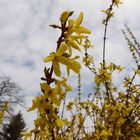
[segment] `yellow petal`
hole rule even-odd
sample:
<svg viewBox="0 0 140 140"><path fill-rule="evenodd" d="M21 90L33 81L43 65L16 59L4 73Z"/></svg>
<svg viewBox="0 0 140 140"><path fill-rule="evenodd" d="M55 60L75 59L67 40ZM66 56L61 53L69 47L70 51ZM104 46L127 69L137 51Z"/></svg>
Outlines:
<svg viewBox="0 0 140 140"><path fill-rule="evenodd" d="M140 70L138 70L140 69L136 70L136 74L140 76Z"/></svg>
<svg viewBox="0 0 140 140"><path fill-rule="evenodd" d="M47 93L51 90L50 86L46 83L41 83L40 85L41 89L45 91L45 93Z"/></svg>
<svg viewBox="0 0 140 140"><path fill-rule="evenodd" d="M82 23L83 19L83 13L81 12L78 18L77 18L75 22L75 26L78 26Z"/></svg>
<svg viewBox="0 0 140 140"><path fill-rule="evenodd" d="M71 35L74 31L75 33L76 28L75 27L72 27L68 28L67 36Z"/></svg>
<svg viewBox="0 0 140 140"><path fill-rule="evenodd" d="M58 127L61 127L66 124L63 122L64 121L59 118L56 119L56 125L57 123Z"/></svg>
<svg viewBox="0 0 140 140"><path fill-rule="evenodd" d="M56 94L52 94L50 97L52 102L57 106L59 107L60 105L61 100L56 97L57 95Z"/></svg>
<svg viewBox="0 0 140 140"><path fill-rule="evenodd" d="M63 43L62 43L56 52L56 55L59 56L63 55L64 52L67 51L67 44Z"/></svg>
<svg viewBox="0 0 140 140"><path fill-rule="evenodd" d="M79 46L75 41L70 40L69 39L68 44L75 49L78 49L76 50L81 51L80 47Z"/></svg>
<svg viewBox="0 0 140 140"><path fill-rule="evenodd" d="M53 54L49 56L45 58L44 57L44 62L48 62L53 60L55 56L54 54Z"/></svg>
<svg viewBox="0 0 140 140"><path fill-rule="evenodd" d="M72 19L68 20L68 26L71 27L74 25L74 20L70 20Z"/></svg>
<svg viewBox="0 0 140 140"><path fill-rule="evenodd" d="M61 56L62 57L58 57L57 60L61 63L67 66L70 66L71 64L70 60L68 58Z"/></svg>
<svg viewBox="0 0 140 140"><path fill-rule="evenodd" d="M62 121L67 125L71 124L70 123L66 118L65 120Z"/></svg>
<svg viewBox="0 0 140 140"><path fill-rule="evenodd" d="M71 37L73 40L84 39L86 37L84 36L71 36Z"/></svg>
<svg viewBox="0 0 140 140"><path fill-rule="evenodd" d="M31 140L32 134L32 132L21 132L21 134L25 136L23 136L24 138L24 140L30 140L27 138L31 138L29 139Z"/></svg>
<svg viewBox="0 0 140 140"><path fill-rule="evenodd" d="M79 33L90 34L91 32L89 29L84 27L85 26L80 26L79 28L78 26L77 32Z"/></svg>
<svg viewBox="0 0 140 140"><path fill-rule="evenodd" d="M68 58L62 56L62 57L57 58L59 62L65 65L66 65L67 69L67 73L68 72L70 68L72 70L76 73L79 73L81 66L78 62L72 59L68 59Z"/></svg>
<svg viewBox="0 0 140 140"><path fill-rule="evenodd" d="M72 48L69 46L68 45L69 56L72 56Z"/></svg>
<svg viewBox="0 0 140 140"><path fill-rule="evenodd" d="M53 61L53 66L55 75L59 77L61 76L60 66L58 62L57 61Z"/></svg>
<svg viewBox="0 0 140 140"><path fill-rule="evenodd" d="M67 66L75 72L75 73L79 73L79 72L81 68L81 66L77 61L71 60L71 65Z"/></svg>

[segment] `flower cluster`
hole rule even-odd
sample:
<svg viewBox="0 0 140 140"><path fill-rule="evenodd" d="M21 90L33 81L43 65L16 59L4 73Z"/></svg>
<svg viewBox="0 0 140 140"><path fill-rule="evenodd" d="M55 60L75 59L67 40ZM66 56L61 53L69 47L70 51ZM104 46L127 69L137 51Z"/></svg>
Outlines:
<svg viewBox="0 0 140 140"><path fill-rule="evenodd" d="M36 128L31 131L26 133L24 133L26 139L34 134L35 139L62 139L62 137L68 137L69 131L69 129L73 127L73 124L68 121L68 119L63 119L60 115L60 107L62 103L65 99L67 92L71 91L72 89L67 83L67 77L63 77L61 71L61 65L65 65L67 72L68 77L69 75L71 70L76 73L78 74L80 71L81 66L79 62L76 60L80 57L78 55L74 56L73 57L72 50L74 49L80 52L81 52L81 46L85 46L84 42L87 38L87 35L90 34L90 30L81 25L81 24L83 20L83 13L81 12L79 16L76 20L70 19L71 15L72 17L73 12L68 11L64 11L61 15L60 18L61 26L57 25L50 25L51 27L60 29L61 31L61 35L58 40L57 43L57 47L56 52L52 52L49 56L45 57L44 60L45 63L50 63L51 61L52 65L50 69L45 67L44 71L45 77L40 78L44 81L40 84L42 95L38 96L33 99L32 106L27 110L30 111L37 110L39 114L36 120L34 121L35 127ZM70 108L70 104L68 108Z"/></svg>

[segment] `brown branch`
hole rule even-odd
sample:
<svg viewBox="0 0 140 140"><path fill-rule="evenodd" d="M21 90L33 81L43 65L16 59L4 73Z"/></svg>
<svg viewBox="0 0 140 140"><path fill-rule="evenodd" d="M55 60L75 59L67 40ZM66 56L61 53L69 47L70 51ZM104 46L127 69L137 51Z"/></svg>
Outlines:
<svg viewBox="0 0 140 140"><path fill-rule="evenodd" d="M135 78L136 74L136 72L135 72L131 80L127 91L127 95L126 98L127 98L126 102L126 106L128 106L128 103L130 92L131 87Z"/></svg>
<svg viewBox="0 0 140 140"><path fill-rule="evenodd" d="M104 33L103 41L104 39L103 44L103 67L105 70L105 59L106 49L106 45L107 31L108 23L110 18L110 14L112 10L114 4L112 1L112 5L111 3L108 14L105 20Z"/></svg>

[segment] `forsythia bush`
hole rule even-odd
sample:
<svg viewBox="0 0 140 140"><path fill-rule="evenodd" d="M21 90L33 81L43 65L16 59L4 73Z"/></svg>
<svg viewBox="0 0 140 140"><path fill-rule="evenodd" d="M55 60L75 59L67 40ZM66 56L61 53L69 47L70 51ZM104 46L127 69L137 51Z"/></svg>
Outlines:
<svg viewBox="0 0 140 140"><path fill-rule="evenodd" d="M134 71L133 76L125 77L120 89L116 87L112 79L112 75L116 72L120 72L125 69L119 65L112 63L107 63L105 59L106 41L106 35L107 31L108 23L113 16L113 8L121 3L120 0L112 0L110 5L107 9L102 11L106 14L106 19L103 19L103 23L105 27L104 33L103 50L103 60L100 64L99 68L95 67L93 57L88 54L88 49L92 46L88 37L91 32L86 27L82 26L83 16L82 11L79 16L76 20L70 19L74 12L69 11L65 11L61 14L60 19L61 25L49 25L52 27L60 30L61 34L57 42L57 46L56 51L52 53L44 59L44 63L51 63L51 67L44 67L44 77L41 78L43 82L40 85L42 93L41 95L36 97L33 100L32 107L30 107L28 111L38 110L39 114L37 119L34 122L35 128L29 132L24 133L25 136L24 139L33 138L36 140L74 140L78 139L85 140L138 140L140 137L140 106L139 102L140 88L140 83L135 82L135 78L140 78L140 67L139 63L137 59L139 55L137 55L140 50L139 46L135 38L129 28L127 26L127 29L132 37L132 40L134 40L134 45L128 37L125 31L123 32L128 43L133 56L136 61L137 67ZM87 100L81 99L81 79L80 72L81 66L78 60L80 56L79 55L75 56L72 51L77 51L81 52L83 50L85 51L85 55L83 58L83 62L88 69L93 73L95 89L92 94L89 94ZM70 76L71 70L78 75L78 96L73 100L67 103L67 93L71 91L72 87L68 85L67 81ZM90 120L90 126L92 126L92 130L90 132L86 130L85 123L87 119ZM67 77L64 77L62 71L62 65L66 67ZM66 111L68 115L69 114L67 118L65 117Z"/></svg>

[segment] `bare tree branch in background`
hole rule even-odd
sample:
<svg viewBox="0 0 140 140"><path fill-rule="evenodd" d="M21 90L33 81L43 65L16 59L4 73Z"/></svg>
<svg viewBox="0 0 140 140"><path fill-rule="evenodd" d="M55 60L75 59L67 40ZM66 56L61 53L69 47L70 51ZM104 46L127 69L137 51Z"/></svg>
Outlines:
<svg viewBox="0 0 140 140"><path fill-rule="evenodd" d="M9 107L7 111L7 116L6 114L4 119L9 119L10 116L13 115L13 112L15 105L19 105L23 107L24 107L24 102L23 98L24 99L22 94L21 93L22 89L21 88L17 83L13 82L11 78L7 76L0 76L0 108L6 100L7 102L8 100L9 106Z"/></svg>

